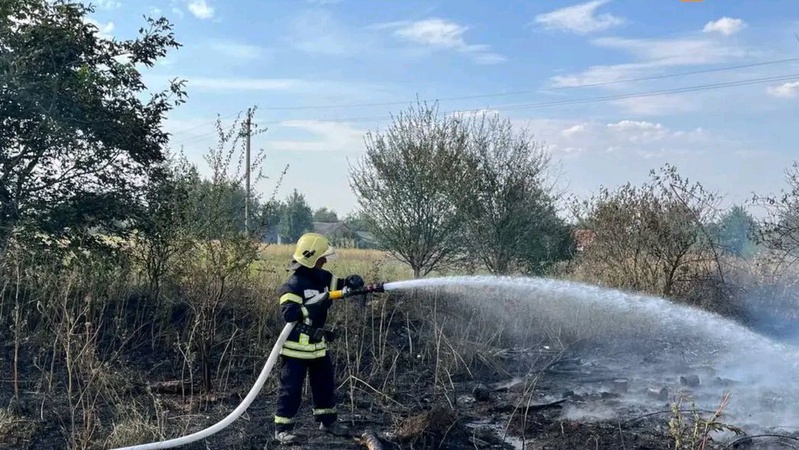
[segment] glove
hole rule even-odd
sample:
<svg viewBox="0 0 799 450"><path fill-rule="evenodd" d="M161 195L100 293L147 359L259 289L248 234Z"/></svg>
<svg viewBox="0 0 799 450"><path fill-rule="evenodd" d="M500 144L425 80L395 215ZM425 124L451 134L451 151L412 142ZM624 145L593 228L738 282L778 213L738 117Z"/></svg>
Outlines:
<svg viewBox="0 0 799 450"><path fill-rule="evenodd" d="M364 285L364 281L361 276L356 274L352 274L345 278L345 286L351 289L361 289Z"/></svg>
<svg viewBox="0 0 799 450"><path fill-rule="evenodd" d="M332 330L325 330L324 333L325 340L328 342L334 342L338 336L339 334L338 330L334 329Z"/></svg>

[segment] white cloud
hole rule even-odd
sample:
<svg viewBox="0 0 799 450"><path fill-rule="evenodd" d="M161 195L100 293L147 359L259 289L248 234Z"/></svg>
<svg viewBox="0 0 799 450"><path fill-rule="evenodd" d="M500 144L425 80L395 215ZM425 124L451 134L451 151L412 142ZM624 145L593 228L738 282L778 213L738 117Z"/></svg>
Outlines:
<svg viewBox="0 0 799 450"><path fill-rule="evenodd" d="M190 92L195 90L206 91L249 93L262 92L275 92L312 95L307 100L315 105L328 103L333 104L362 101L367 102L379 102L395 99L394 94L383 85L361 82L348 82L317 79L285 78L231 77L215 77L189 76L178 73L168 75L149 75L145 76L147 85L166 83L173 78L185 79Z"/></svg>
<svg viewBox="0 0 799 450"><path fill-rule="evenodd" d="M308 140L273 140L266 143L270 149L280 151L314 151L337 152L358 152L363 151L364 147L363 137L366 131L354 127L348 123L340 122L312 120L293 120L280 122L279 127L297 129L316 135L318 139Z"/></svg>
<svg viewBox="0 0 799 450"><path fill-rule="evenodd" d="M437 47L453 49L467 46L462 36L468 28L451 21L435 18L413 22L401 27L394 32L395 35L415 43Z"/></svg>
<svg viewBox="0 0 799 450"><path fill-rule="evenodd" d="M609 123L605 125L612 132L614 137L619 137L627 141L634 143L638 142L642 143L658 141L662 141L668 139L676 139L699 138L703 136L702 130L698 129L691 131L671 131L659 123L631 120L627 119L614 123Z"/></svg>
<svg viewBox="0 0 799 450"><path fill-rule="evenodd" d="M626 113L641 116L651 116L660 115L668 113L685 113L695 111L701 108L701 103L696 101L695 94L670 94L666 95L636 97L632 97L611 101L611 104L621 107Z"/></svg>
<svg viewBox="0 0 799 450"><path fill-rule="evenodd" d="M781 85L777 86L771 86L767 88L767 93L771 96L779 98L793 98L799 96L799 80L794 82L787 82Z"/></svg>
<svg viewBox="0 0 799 450"><path fill-rule="evenodd" d="M607 3L610 0L595 0L585 3L571 6L535 16L534 22L542 26L547 29L552 29L568 31L578 34L586 34L605 30L622 25L627 21L623 18L606 13L597 15L596 10L601 6Z"/></svg>
<svg viewBox="0 0 799 450"><path fill-rule="evenodd" d="M477 64L496 64L508 60L505 56L492 51L490 45L480 44L471 44L466 41L465 34L470 28L449 20L438 18L430 18L412 22L402 21L372 25L371 29L393 29L393 36L404 41L438 50L451 50L470 55Z"/></svg>
<svg viewBox="0 0 799 450"><path fill-rule="evenodd" d="M342 2L344 0L306 0L307 3L321 5L332 5L337 4Z"/></svg>
<svg viewBox="0 0 799 450"><path fill-rule="evenodd" d="M188 87L210 90L235 91L285 91L306 88L313 83L304 80L288 78L237 78L233 77L225 78L193 77L186 77Z"/></svg>
<svg viewBox="0 0 799 450"><path fill-rule="evenodd" d="M617 152L624 151L639 155L651 150L652 146L676 149L689 144L695 144L706 141L709 137L702 129L686 130L673 130L660 123L641 120L625 119L612 122L541 119L514 119L513 124L520 126L527 127L541 139L545 140L554 153L564 152L571 153L591 153L611 151Z"/></svg>
<svg viewBox="0 0 799 450"><path fill-rule="evenodd" d="M370 50L374 42L369 36L365 36L342 24L328 10L310 10L299 13L289 22L290 35L285 38L285 43L313 56L326 56L339 58L350 57L361 57Z"/></svg>
<svg viewBox="0 0 799 450"><path fill-rule="evenodd" d="M190 0L187 6L189 11L196 17L200 19L209 19L213 17L215 12L214 9L207 0Z"/></svg>
<svg viewBox="0 0 799 450"><path fill-rule="evenodd" d="M84 23L92 25L97 28L97 35L102 38L110 40L114 38L112 33L115 28L114 22L110 21L104 24L103 24L92 18L84 17Z"/></svg>
<svg viewBox="0 0 799 450"><path fill-rule="evenodd" d="M617 187L628 181L637 184L647 180L649 170L661 167L666 163L674 164L682 176L701 182L707 188L726 196L726 202L740 202L751 197L751 191L766 191L772 189L773 177L780 177L789 157L766 157L768 151L698 128L669 126L665 123L629 117L624 119L607 121L576 119L512 119L514 126L528 128L534 135L536 140L544 144L552 155L553 169L560 172L559 179L569 193L584 197L596 192L600 186Z"/></svg>
<svg viewBox="0 0 799 450"><path fill-rule="evenodd" d="M570 138L571 137L575 137L585 133L586 129L586 124L582 123L568 127L562 130L561 133L564 137Z"/></svg>
<svg viewBox="0 0 799 450"><path fill-rule="evenodd" d="M747 48L708 37L699 37L690 38L660 39L636 39L609 37L591 40L591 44L601 48L617 50L630 56L634 61L618 64L592 66L582 72L553 76L551 80L552 86L558 88L584 86L598 86L620 93L645 91L643 79L665 75L667 69L682 67L699 67L715 64L740 62L752 57L754 53ZM627 113L648 115L666 112L686 112L701 107L695 95L674 95L634 98L614 100L610 103L622 107ZM651 90L663 89L662 82L657 86L652 86ZM704 84L708 81L699 82L693 81L693 84Z"/></svg>
<svg viewBox="0 0 799 450"><path fill-rule="evenodd" d="M171 10L172 13L176 15L180 18L182 19L185 15L183 11L180 9L176 7L173 7Z"/></svg>
<svg viewBox="0 0 799 450"><path fill-rule="evenodd" d="M740 47L724 44L714 40L697 38L659 39L631 39L609 37L596 39L591 42L599 47L621 50L643 60L662 66L695 65L721 62L749 55L746 51Z"/></svg>
<svg viewBox="0 0 799 450"><path fill-rule="evenodd" d="M95 0L95 3L102 9L115 9L121 7L121 2L114 0Z"/></svg>
<svg viewBox="0 0 799 450"><path fill-rule="evenodd" d="M621 64L592 66L580 73L567 75L559 75L552 78L553 85L557 87L571 87L592 84L610 83L626 79L644 77L664 68L722 63L742 59L752 54L746 48L720 42L712 39L698 38L660 39L633 39L608 37L591 40L591 44L598 47L619 50L632 56L639 61Z"/></svg>
<svg viewBox="0 0 799 450"><path fill-rule="evenodd" d="M726 36L734 34L740 31L748 25L741 19L737 19L726 17L722 17L721 19L709 22L703 27L703 32L708 33L719 33Z"/></svg>
<svg viewBox="0 0 799 450"><path fill-rule="evenodd" d="M261 57L263 52L260 47L248 44L239 43L228 41L214 41L210 43L210 48L229 57L245 60L253 60Z"/></svg>

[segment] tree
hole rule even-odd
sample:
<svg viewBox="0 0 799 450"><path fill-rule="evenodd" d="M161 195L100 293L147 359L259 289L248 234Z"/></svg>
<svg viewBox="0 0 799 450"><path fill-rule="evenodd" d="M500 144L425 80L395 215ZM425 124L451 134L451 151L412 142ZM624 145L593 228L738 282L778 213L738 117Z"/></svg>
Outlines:
<svg viewBox="0 0 799 450"><path fill-rule="evenodd" d="M313 214L303 195L295 189L288 197L285 203L281 220L281 236L290 241L296 241L305 233L313 229Z"/></svg>
<svg viewBox="0 0 799 450"><path fill-rule="evenodd" d="M716 231L716 238L720 247L726 252L732 255L740 257L744 257L752 253L753 249L753 238L757 228L757 223L753 216L742 206L736 204L726 213L719 220Z"/></svg>
<svg viewBox="0 0 799 450"><path fill-rule="evenodd" d="M788 186L788 190L782 190L779 196L770 195L754 196L753 201L766 209L768 215L762 222L756 234L756 242L765 246L780 265L787 267L799 260L799 161L795 161L785 174L785 180Z"/></svg>
<svg viewBox="0 0 799 450"><path fill-rule="evenodd" d="M320 222L338 222L339 220L335 211L329 209L325 207L316 210L313 215L313 221Z"/></svg>
<svg viewBox="0 0 799 450"><path fill-rule="evenodd" d="M261 206L261 210L259 215L266 226L263 238L268 242L277 242L281 229L281 222L286 206L281 200L273 199Z"/></svg>
<svg viewBox="0 0 799 450"><path fill-rule="evenodd" d="M369 231L368 224L368 219L362 211L356 211L348 214L344 219L345 224L354 231Z"/></svg>
<svg viewBox="0 0 799 450"><path fill-rule="evenodd" d="M465 155L469 131L461 119L450 116L439 117L437 105L418 104L392 118L392 123L385 132L368 132L366 136L366 155L350 168L350 185L369 224L369 228L383 247L410 266L415 278L425 276L440 265L449 261L462 249L457 233L461 225L460 214L449 193L465 188L466 178Z"/></svg>
<svg viewBox="0 0 799 450"><path fill-rule="evenodd" d="M597 195L576 208L580 223L594 234L592 242L581 255L582 268L594 278L615 287L641 291L668 297L674 295L676 284L692 273L706 272L708 266L720 272L713 242L707 235L704 224L709 223L718 199L715 194L708 192L698 183L692 184L678 174L673 166L666 165L659 173L650 172L651 182L638 187L628 183L613 191L603 187Z"/></svg>
<svg viewBox="0 0 799 450"><path fill-rule="evenodd" d="M464 216L464 234L470 259L480 261L492 274L506 274L517 270L540 274L553 264L568 257L571 235L563 220L556 215L554 191L547 183L546 174L550 160L544 149L530 137L526 131L515 132L510 121L494 114L482 114L472 121L469 138L469 172L472 182L469 189L452 192Z"/></svg>
<svg viewBox="0 0 799 450"><path fill-rule="evenodd" d="M193 209L190 202L192 191L199 183L199 174L195 167L191 166L184 157L173 161L169 160L150 169L149 181L145 187L134 218L133 227L136 231L131 253L135 261L139 262L147 277L149 294L157 299L161 292L163 278L179 261L193 249L194 245L191 234L192 224L196 223L196 218L191 215Z"/></svg>
<svg viewBox="0 0 799 450"><path fill-rule="evenodd" d="M236 167L231 167L234 155L242 155L245 125L237 118L227 131L218 118L216 128L218 139L216 147L210 148L205 158L211 172L210 178L201 183L202 188L189 190L188 203L193 219L189 221L188 228L195 242L194 251L176 269L184 281L181 296L191 309L193 323L187 330L185 352L198 351L202 385L205 390L212 390L215 363L214 356L220 340L219 335L227 329L232 334L237 332L227 320L223 320L220 314L229 302L239 297L241 290L246 288L251 281L253 264L258 258L260 243L251 238L262 234L261 226L249 228L250 233L243 233L243 185L246 167L240 157ZM264 152L259 152L251 163L251 174L254 185L264 178L260 166ZM252 118L253 108L246 113Z"/></svg>
<svg viewBox="0 0 799 450"><path fill-rule="evenodd" d="M215 239L228 230L228 224L237 232L245 232L245 206L246 192L245 188L235 181L226 180L214 181L206 179L198 179L190 186L190 190L195 197L199 198L218 197L214 199L216 207L215 211L205 207L200 203L196 204L192 215L196 224L204 224L208 225L213 222L216 229L215 234L210 234L210 238ZM251 231L257 235L265 226L264 222L266 218L257 212L264 211L257 198L251 196L249 200L250 222Z"/></svg>
<svg viewBox="0 0 799 450"><path fill-rule="evenodd" d="M13 235L22 240L42 229L52 235L62 235L96 226L111 228L130 213L130 193L138 191L146 180L146 167L164 160L163 150L169 136L160 126L166 113L184 100L183 82L172 82L167 90L145 97L146 90L137 67L151 67L171 49L179 47L165 18L147 20L139 38L134 40L109 40L100 36L96 27L84 19L94 8L64 0L9 0L0 7L0 118L0 253Z"/></svg>

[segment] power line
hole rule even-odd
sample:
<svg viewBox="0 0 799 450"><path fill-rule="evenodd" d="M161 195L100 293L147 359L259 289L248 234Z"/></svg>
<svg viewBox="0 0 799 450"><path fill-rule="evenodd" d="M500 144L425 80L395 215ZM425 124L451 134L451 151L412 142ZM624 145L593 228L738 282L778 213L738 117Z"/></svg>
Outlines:
<svg viewBox="0 0 799 450"><path fill-rule="evenodd" d="M727 82L688 86L677 88L649 91L627 94L623 94L535 103L515 104L486 108L465 109L448 111L444 114L479 112L486 109L501 111L532 109L580 104L600 103L609 101L651 97L674 94L715 90L733 87L761 84L782 81L789 81L799 78L799 73L790 74L768 77L764 77ZM384 116L372 116L370 117L355 117L335 119L300 119L304 120L318 120L328 122L371 122L385 120L390 117ZM204 136L211 134L210 132L173 145L184 145L202 141ZM279 124L286 121L268 121L263 124Z"/></svg>
<svg viewBox="0 0 799 450"><path fill-rule="evenodd" d="M606 86L626 83L664 79L693 75L736 70L740 69L799 61L799 57L791 58L716 68L656 75L651 76L583 84L572 86L561 86L549 88L549 90L562 90L580 88ZM404 105L410 102L393 102L362 103L348 104L333 104L310 106L284 106L261 108L269 111L292 110L327 109L355 107L367 107ZM468 96L451 97L436 99L440 101L452 101L499 97L506 96L526 94L537 92L538 91L530 89L500 93L493 93Z"/></svg>
<svg viewBox="0 0 799 450"><path fill-rule="evenodd" d="M205 122L201 124L191 127L179 130L177 133L173 133L173 135L177 134L181 134L195 129L203 128L210 124L214 123L215 125L216 120L213 121ZM227 119L240 114L241 110L236 112L232 113L225 116L220 116L217 120Z"/></svg>
<svg viewBox="0 0 799 450"><path fill-rule="evenodd" d="M799 57L790 58L716 68L681 72L650 76L584 84L573 86L561 86L549 88L549 90L564 90L580 88L608 86L635 82L674 78L693 75L737 70L741 69L799 61ZM393 102L360 103L350 104L334 104L311 106L283 106L260 108L271 111L281 111L362 107L388 106L407 105L408 101L402 102L397 101ZM537 90L521 90L501 93L491 93L468 96L448 97L436 99L441 102L478 99L527 94L537 92ZM171 136L181 135L198 128L202 128L214 123L215 121L180 130ZM192 143L200 140L215 132L208 132L194 137L182 143ZM238 111L219 118L226 119L242 113Z"/></svg>
<svg viewBox="0 0 799 450"><path fill-rule="evenodd" d="M505 107L493 108L503 110L530 109L540 107L588 103L628 99L631 98L643 98L647 97L680 93L713 90L731 87L761 84L780 81L786 81L795 79L799 77L799 73L792 74L736 81L703 85L644 92L633 94L622 94L610 96L596 97L585 99L566 100L554 102L522 105L509 105Z"/></svg>
<svg viewBox="0 0 799 450"><path fill-rule="evenodd" d="M530 109L577 104L594 103L635 98L640 98L680 93L720 89L730 87L760 84L772 82L793 80L799 77L799 73L769 77L749 79L730 82L691 86L653 91L648 91L631 94L624 94L547 102L538 103L516 104L486 108L481 108L454 110L444 113L447 114L477 112L487 109L500 111L511 110ZM336 119L322 120L328 122L355 122L385 120L386 116L365 117ZM285 121L272 121L265 124L278 124ZM315 119L302 119L306 121Z"/></svg>

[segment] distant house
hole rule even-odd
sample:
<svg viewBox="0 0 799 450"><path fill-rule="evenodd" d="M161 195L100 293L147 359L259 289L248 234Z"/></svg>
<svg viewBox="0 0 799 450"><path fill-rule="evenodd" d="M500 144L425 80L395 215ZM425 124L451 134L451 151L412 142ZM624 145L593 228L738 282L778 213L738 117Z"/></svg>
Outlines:
<svg viewBox="0 0 799 450"><path fill-rule="evenodd" d="M371 233L363 231L355 231L344 223L345 222L313 222L313 231L321 234L327 237L333 245L342 248L374 248L376 244L375 240Z"/></svg>
<svg viewBox="0 0 799 450"><path fill-rule="evenodd" d="M372 233L365 231L357 231L356 233L359 238L359 248L377 248L378 244L375 238Z"/></svg>
<svg viewBox="0 0 799 450"><path fill-rule="evenodd" d="M359 239L359 235L343 222L313 222L313 231L323 235L329 239L332 245L343 248L350 247L348 248L358 247Z"/></svg>
<svg viewBox="0 0 799 450"><path fill-rule="evenodd" d="M574 238L576 242L576 248L577 252L581 252L585 250L592 243L595 238L595 233L593 230L585 229L578 229L574 231Z"/></svg>

